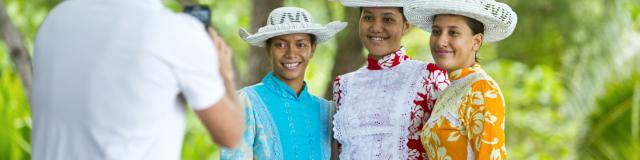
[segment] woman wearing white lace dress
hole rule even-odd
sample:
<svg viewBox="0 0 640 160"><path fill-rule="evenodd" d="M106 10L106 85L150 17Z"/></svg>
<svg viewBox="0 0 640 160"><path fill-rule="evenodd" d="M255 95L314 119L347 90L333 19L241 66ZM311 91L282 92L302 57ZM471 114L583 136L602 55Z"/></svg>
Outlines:
<svg viewBox="0 0 640 160"><path fill-rule="evenodd" d="M341 0L342 4L349 7L359 7L361 11L359 23L359 35L362 43L368 51L368 57L367 66L350 73L336 77L334 84L334 100L338 106L333 122L334 138L338 141L339 159L364 159L368 160L383 159L426 159L426 153L420 142L419 134L424 122L429 116L434 105L437 92L449 85L445 71L439 68L435 64L411 60L406 54L400 43L401 39L409 30L411 26L403 15L402 6L404 1L398 0Z"/></svg>

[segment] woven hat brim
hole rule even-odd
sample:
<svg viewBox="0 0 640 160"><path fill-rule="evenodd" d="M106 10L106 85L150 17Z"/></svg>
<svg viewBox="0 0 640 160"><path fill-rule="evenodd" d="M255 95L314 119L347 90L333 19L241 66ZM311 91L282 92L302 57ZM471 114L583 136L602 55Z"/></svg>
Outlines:
<svg viewBox="0 0 640 160"><path fill-rule="evenodd" d="M410 23L430 33L431 31L435 15L446 14L460 15L475 19L483 23L485 27L484 40L486 42L494 42L502 40L510 36L515 29L517 22L517 15L505 4L492 1L484 1L484 3L495 6L503 7L507 13L503 20L495 17L489 10L485 9L486 5L479 4L471 4L467 2L459 0L409 0L405 2L404 13Z"/></svg>
<svg viewBox="0 0 640 160"><path fill-rule="evenodd" d="M278 36L290 34L302 33L306 33L315 35L317 44L325 42L334 37L336 33L342 30L347 26L347 22L336 22L338 21L329 23L325 26L318 25L313 25L313 27L301 28L296 28L289 24L284 24L269 26L275 29L271 30L261 28L258 32L252 35L248 34L244 29L240 29L239 33L242 39L243 39L248 43L253 46L264 47L266 40Z"/></svg>

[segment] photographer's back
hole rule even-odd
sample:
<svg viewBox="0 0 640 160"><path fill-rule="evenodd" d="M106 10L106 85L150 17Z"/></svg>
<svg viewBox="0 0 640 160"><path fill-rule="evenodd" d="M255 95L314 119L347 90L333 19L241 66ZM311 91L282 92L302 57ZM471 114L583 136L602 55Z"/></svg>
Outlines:
<svg viewBox="0 0 640 160"><path fill-rule="evenodd" d="M179 159L185 127L184 108L178 98L181 94L194 109L201 109L217 101L224 93L222 81L219 77L217 59L213 46L201 23L188 15L173 13L165 9L160 0L74 0L63 2L52 10L40 29L36 38L34 50L34 84L32 104L33 127L32 136L32 147L33 159L93 159Z"/></svg>

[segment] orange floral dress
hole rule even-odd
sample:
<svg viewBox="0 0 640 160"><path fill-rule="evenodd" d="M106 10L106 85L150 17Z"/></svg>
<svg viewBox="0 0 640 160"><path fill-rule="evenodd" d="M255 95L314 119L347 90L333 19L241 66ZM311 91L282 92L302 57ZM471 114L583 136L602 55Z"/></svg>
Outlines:
<svg viewBox="0 0 640 160"><path fill-rule="evenodd" d="M505 137L504 128L505 106L503 96L496 82L481 69L480 65L477 64L471 67L458 70L449 73L451 84L439 97L437 101L432 114L423 128L421 135L421 141L428 155L431 160L453 160L476 159L488 159L495 160L506 159Z"/></svg>

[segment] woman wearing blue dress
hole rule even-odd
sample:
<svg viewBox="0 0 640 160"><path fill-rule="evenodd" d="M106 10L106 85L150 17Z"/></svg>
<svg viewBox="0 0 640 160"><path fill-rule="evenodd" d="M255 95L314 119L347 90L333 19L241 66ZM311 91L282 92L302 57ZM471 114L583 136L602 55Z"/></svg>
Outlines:
<svg viewBox="0 0 640 160"><path fill-rule="evenodd" d="M331 152L331 134L330 117L332 106L328 101L310 94L304 79L305 71L310 59L313 55L317 44L329 40L339 31L347 27L345 22L333 22L323 26L313 22L312 18L306 10L294 7L282 7L272 11L267 20L267 25L260 28L256 34L250 35L244 30L240 30L240 36L248 43L254 46L265 47L273 70L263 78L261 83L244 88L239 91L240 99L244 101L245 111L245 123L247 127L243 136L243 142L239 147L231 149L222 149L221 159L266 159L270 160L293 159L329 159Z"/></svg>

